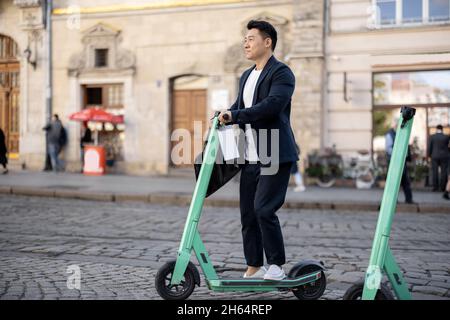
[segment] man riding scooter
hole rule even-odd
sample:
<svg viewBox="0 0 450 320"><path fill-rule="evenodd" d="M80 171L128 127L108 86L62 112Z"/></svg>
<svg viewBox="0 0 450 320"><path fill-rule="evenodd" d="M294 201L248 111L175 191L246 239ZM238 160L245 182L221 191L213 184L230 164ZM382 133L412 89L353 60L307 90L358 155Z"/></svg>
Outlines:
<svg viewBox="0 0 450 320"><path fill-rule="evenodd" d="M255 62L254 66L244 72L240 81L238 98L228 111L222 112L219 117L219 121L223 124L238 124L245 133L245 162L242 166L240 185L240 205L244 253L248 268L243 277L256 278L263 278L267 280L282 280L285 276L282 266L285 262L285 253L282 233L276 212L284 203L292 165L298 160L293 133L290 124L291 99L295 86L295 77L289 67L275 59L273 55L277 40L277 32L272 25L264 21L250 21L247 26L248 31L244 40L244 46L246 58ZM261 133L267 131L267 137L272 137L272 131L277 131L278 140L272 141L268 138L266 150L273 150L274 144L279 150L279 154L270 154L270 158L265 164L260 153L262 143L266 142ZM267 271L263 265L263 250L265 253L269 267ZM265 166L277 167L276 172L264 172Z"/></svg>

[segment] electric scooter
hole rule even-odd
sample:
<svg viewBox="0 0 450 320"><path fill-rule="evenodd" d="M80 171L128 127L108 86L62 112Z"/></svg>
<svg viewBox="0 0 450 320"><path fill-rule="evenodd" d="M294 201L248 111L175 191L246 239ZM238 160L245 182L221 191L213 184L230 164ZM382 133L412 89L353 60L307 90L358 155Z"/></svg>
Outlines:
<svg viewBox="0 0 450 320"><path fill-rule="evenodd" d="M413 123L413 118L415 114L415 109L408 107L402 107L400 120L397 127L396 136L394 144L385 187L383 195L368 268L365 275L365 280L360 281L348 289L344 295L343 300L388 300L395 299L387 285L381 282L384 274L386 275L398 299L410 300L411 296L407 284L403 278L401 270L397 264L389 246L389 241L392 222L395 212L400 184L407 154L408 144Z"/></svg>
<svg viewBox="0 0 450 320"><path fill-rule="evenodd" d="M217 274L199 233L198 228L204 202L213 167L215 163L219 146L219 141L217 131L219 124L218 117L220 113L216 112L212 120L212 124L204 151L204 157L194 191L184 229L176 260L169 261L159 269L155 278L155 286L158 293L165 300L180 300L187 299L194 290L196 285L200 287L200 275L196 267L190 260L193 250L206 280L207 287L211 290L219 292L228 292L232 291L247 292L290 291L299 299L306 300L314 300L321 297L326 287L326 280L323 262L310 260L300 262L293 266L285 279L277 281L252 278L222 279Z"/></svg>

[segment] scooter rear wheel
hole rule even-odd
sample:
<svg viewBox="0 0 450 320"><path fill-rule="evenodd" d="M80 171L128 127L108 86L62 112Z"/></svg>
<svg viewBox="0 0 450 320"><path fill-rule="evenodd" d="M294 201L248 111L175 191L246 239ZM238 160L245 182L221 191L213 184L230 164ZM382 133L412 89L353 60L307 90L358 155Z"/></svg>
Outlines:
<svg viewBox="0 0 450 320"><path fill-rule="evenodd" d="M175 266L176 260L168 262L159 269L156 275L155 280L155 286L158 293L163 299L168 300L182 300L186 299L190 296L194 289L196 284L194 275L196 270L193 270L194 266L190 262L184 274L184 279L177 285L170 285L170 284Z"/></svg>
<svg viewBox="0 0 450 320"><path fill-rule="evenodd" d="M345 293L343 297L343 300L361 300L362 298L364 286L364 280L362 280L350 287ZM394 300L394 297L388 287L384 284L380 284L380 287L377 292L375 298L375 300Z"/></svg>
<svg viewBox="0 0 450 320"><path fill-rule="evenodd" d="M320 298L323 294L325 290L326 286L326 277L323 271L321 271L321 277L317 280L313 282L293 288L293 292L296 297L301 300L316 300ZM289 273L289 278L297 278L316 271L323 270L319 266L312 264L297 268L293 268Z"/></svg>

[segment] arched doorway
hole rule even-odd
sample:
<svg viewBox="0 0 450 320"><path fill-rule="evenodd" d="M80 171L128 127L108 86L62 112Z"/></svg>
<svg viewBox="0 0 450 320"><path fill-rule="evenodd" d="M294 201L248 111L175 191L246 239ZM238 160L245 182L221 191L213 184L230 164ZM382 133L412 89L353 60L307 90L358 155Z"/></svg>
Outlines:
<svg viewBox="0 0 450 320"><path fill-rule="evenodd" d="M19 93L20 81L19 77L20 69L19 61L17 59L18 47L15 41L11 38L0 34L0 126L5 134L7 146L10 158L17 158L19 153Z"/></svg>
<svg viewBox="0 0 450 320"><path fill-rule="evenodd" d="M195 157L200 153L202 148L204 135L207 128L207 95L208 79L206 76L197 74L187 74L174 77L170 79L171 114L170 127L171 138L170 159L171 166L177 168L192 167ZM177 130L181 134L182 138L177 134ZM187 137L188 141L184 141Z"/></svg>

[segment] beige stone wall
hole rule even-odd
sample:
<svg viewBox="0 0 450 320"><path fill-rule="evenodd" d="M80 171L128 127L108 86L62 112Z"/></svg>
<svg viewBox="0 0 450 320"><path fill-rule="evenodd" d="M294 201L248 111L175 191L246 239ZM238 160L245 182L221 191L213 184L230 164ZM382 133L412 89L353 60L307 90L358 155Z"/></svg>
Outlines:
<svg viewBox="0 0 450 320"><path fill-rule="evenodd" d="M323 99L323 77L325 65L324 60L323 34L324 8L323 1L312 1L296 0L294 7L293 36L292 49L290 55L290 64L296 76L296 88L293 99L292 120L292 125L294 133L301 150L301 162L303 162L307 155L311 151L322 147L323 132L324 128Z"/></svg>
<svg viewBox="0 0 450 320"><path fill-rule="evenodd" d="M203 76L200 80L189 84L189 89L208 88L209 117L212 113L212 93L216 90L228 90L228 104L235 102L238 76L251 64L243 58L241 44L246 22L250 19L263 17L276 24L279 34L276 56L290 65L296 75L297 83L292 106L292 124L295 136L302 149L302 159L314 149L336 145L339 152L350 155L359 149L370 149L372 140L372 72L377 71L446 68L450 67L450 26L446 25L383 29L371 29L368 10L372 0L330 0L325 8L322 1L304 0L215 1L214 5L185 7L175 6L167 8L148 6L156 1L148 0L138 1L145 9L133 10L129 7L137 1L78 1L79 8L92 13L64 13L72 1L55 1L53 60L54 94L53 111L59 114L68 128L70 143L65 156L69 170L77 170L79 165L79 124L67 121L69 114L81 109L81 84L122 83L124 87L126 120L125 164L119 166L123 171L134 174L167 173L169 161L170 79L183 74L198 74ZM45 32L35 37L23 27L24 10L13 4L12 0L0 1L0 33L10 36L18 43L21 53L30 43L37 53L37 67L35 71L21 56L20 162L37 171L43 167L45 144L44 134L41 129L45 123ZM134 60L133 66L103 71L90 70L77 75L69 72L72 57L83 53L83 32L101 23L118 32L117 50L125 50ZM344 71L347 75L349 100L344 100ZM113 4L117 10L106 12L101 8L106 4Z"/></svg>
<svg viewBox="0 0 450 320"><path fill-rule="evenodd" d="M67 27L67 15L54 16L53 25L55 30L54 41L54 108L67 121L68 114L82 107L77 101L79 92L75 88L80 78L91 83L107 81L112 81L107 72L103 74L96 72L76 78L68 76L68 65L72 54L83 51L82 32L99 23L104 24L120 31L120 47L130 51L135 57L135 73L128 78L130 90L125 108L126 130L125 155L127 172L135 174L158 173L167 173L169 161L170 132L168 131L170 119L169 96L169 79L178 75L195 73L206 76L208 80L208 89L225 89L229 91L230 105L235 99L238 73L226 69L225 62L229 48L234 45L241 43L243 31L248 20L261 15L266 15L284 18L289 21L292 16L292 6L289 1L255 1L251 6L247 3L218 6L193 7L188 9L152 10L136 12L81 14L80 29L71 29ZM71 139L71 148L68 153L68 161L74 165L78 160L77 142L79 126L76 122L70 125ZM290 34L286 34L285 46ZM119 79L121 75L113 75Z"/></svg>

